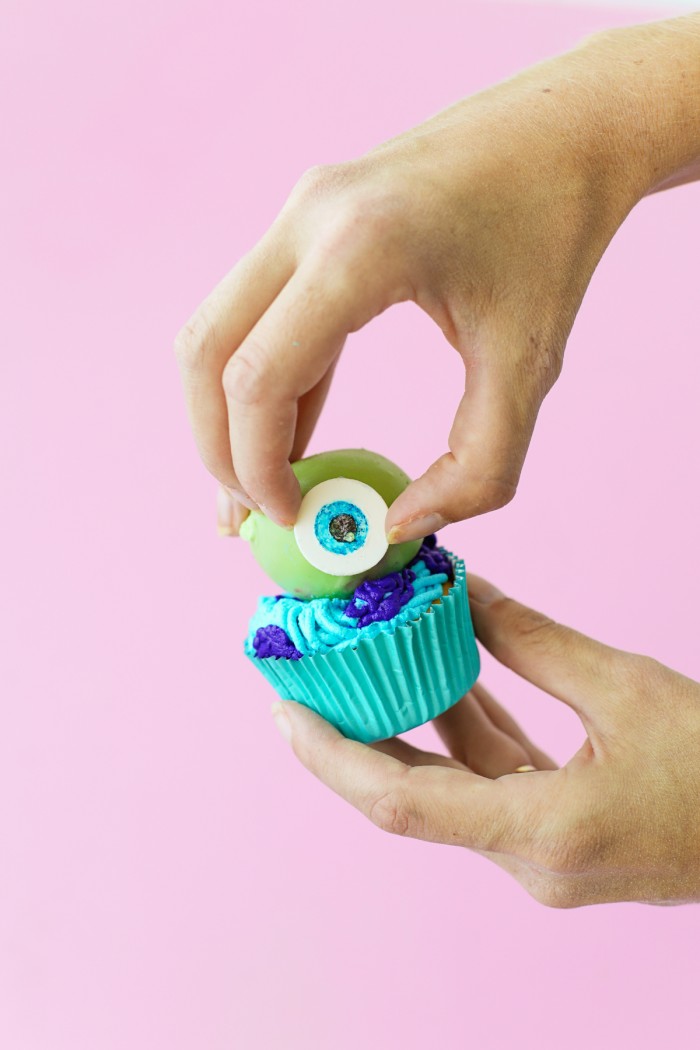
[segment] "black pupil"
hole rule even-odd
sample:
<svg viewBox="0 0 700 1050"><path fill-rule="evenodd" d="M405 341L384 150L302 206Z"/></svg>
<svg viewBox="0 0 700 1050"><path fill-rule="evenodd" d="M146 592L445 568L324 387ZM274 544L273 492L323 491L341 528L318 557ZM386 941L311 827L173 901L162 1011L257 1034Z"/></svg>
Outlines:
<svg viewBox="0 0 700 1050"><path fill-rule="evenodd" d="M357 522L350 514L342 513L332 518L329 524L329 530L331 535L336 541L348 543L355 541L357 530Z"/></svg>

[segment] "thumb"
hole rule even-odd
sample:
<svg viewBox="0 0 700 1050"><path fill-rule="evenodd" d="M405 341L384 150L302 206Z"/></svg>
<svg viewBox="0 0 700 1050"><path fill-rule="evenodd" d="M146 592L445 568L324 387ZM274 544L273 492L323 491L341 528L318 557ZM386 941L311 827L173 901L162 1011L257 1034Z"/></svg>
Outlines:
<svg viewBox="0 0 700 1050"><path fill-rule="evenodd" d="M532 839L533 827L542 822L542 791L537 792L520 777L510 777L511 785L476 775L468 770L444 765L409 765L396 757L344 737L331 725L299 702L285 701L273 704L273 715L282 735L290 742L297 757L307 769L384 831L409 837L489 851L517 853Z"/></svg>
<svg viewBox="0 0 700 1050"><path fill-rule="evenodd" d="M391 544L419 538L447 524L500 508L514 497L539 409L548 387L534 371L521 366L519 358L501 352L500 346L491 346L481 357L473 348L466 360L467 367L465 392L458 407L448 439L449 451L436 460L423 475L410 485L393 504L387 517L387 531Z"/></svg>

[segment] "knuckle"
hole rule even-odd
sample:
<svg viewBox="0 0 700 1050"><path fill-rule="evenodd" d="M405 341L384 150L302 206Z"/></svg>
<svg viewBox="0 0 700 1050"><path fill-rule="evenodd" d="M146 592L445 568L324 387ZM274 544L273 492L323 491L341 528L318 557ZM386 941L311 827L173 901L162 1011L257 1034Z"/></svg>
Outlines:
<svg viewBox="0 0 700 1050"><path fill-rule="evenodd" d="M651 657L633 653L615 653L613 672L617 677L620 685L626 693L636 695L643 691L646 692L653 691L657 686L661 686L667 674L667 669L658 661Z"/></svg>
<svg viewBox="0 0 700 1050"><path fill-rule="evenodd" d="M202 305L179 331L174 342L174 352L181 367L187 370L193 370L199 368L209 356L216 344L216 328L206 309Z"/></svg>
<svg viewBox="0 0 700 1050"><path fill-rule="evenodd" d="M313 203L327 196L331 190L336 190L347 183L347 165L341 164L319 164L310 167L303 173L297 182L292 193L292 198L295 202L304 203Z"/></svg>
<svg viewBox="0 0 700 1050"><path fill-rule="evenodd" d="M570 879L553 876L544 876L534 881L527 889L535 900L546 907L559 910L565 910L580 907L587 903L579 885Z"/></svg>
<svg viewBox="0 0 700 1050"><path fill-rule="evenodd" d="M381 252L385 262L394 257L394 249L403 247L401 232L404 224L405 210L403 201L394 193L379 187L359 186L343 194L339 202L333 221L328 228L328 244L332 247L358 243L370 247L375 251L381 246Z"/></svg>
<svg viewBox="0 0 700 1050"><path fill-rule="evenodd" d="M620 727L624 725L635 726L635 734L626 738L626 750L634 750L652 746L651 736L640 737L638 731L640 704L653 718L653 724L658 733L663 733L665 727L673 733L673 724L677 724L678 706L672 701L676 700L682 705L682 696L677 696L673 675L666 667L653 658L633 653L611 650L602 668L603 680L607 681L609 690L615 699L615 716Z"/></svg>
<svg viewBox="0 0 700 1050"><path fill-rule="evenodd" d="M413 823L408 803L404 794L396 789L392 789L376 800L371 804L368 815L370 820L381 830L388 833L401 836L409 835Z"/></svg>
<svg viewBox="0 0 700 1050"><path fill-rule="evenodd" d="M222 379L223 388L227 399L241 404L252 405L260 402L270 385L270 380L263 353L248 342L231 356L224 369Z"/></svg>
<svg viewBox="0 0 700 1050"><path fill-rule="evenodd" d="M464 451L454 445L450 434L450 450L436 462L433 469L444 491L451 493L450 520L458 520L464 517L486 513L504 507L513 499L516 493L519 478L518 473L506 457L491 461L476 469Z"/></svg>
<svg viewBox="0 0 700 1050"><path fill-rule="evenodd" d="M584 801L573 812L570 806L559 818L553 816L547 841L542 844L536 863L549 874L561 878L569 878L592 874L609 864L618 847L619 837L611 819L601 819L600 814L592 812Z"/></svg>
<svg viewBox="0 0 700 1050"><path fill-rule="evenodd" d="M365 273L367 254L371 250L375 273L378 251L383 265L405 267L407 213L409 209L407 192L393 180L382 180L364 159L339 164L319 165L311 168L302 175L289 198L290 213L298 218L314 216L314 220L301 239L312 252L320 266L346 267L351 276L357 266ZM309 229L313 236L309 242Z"/></svg>
<svg viewBox="0 0 700 1050"><path fill-rule="evenodd" d="M517 482L510 481L497 478L486 478L479 483L477 491L477 506L480 512L485 513L502 508L512 501L517 491Z"/></svg>

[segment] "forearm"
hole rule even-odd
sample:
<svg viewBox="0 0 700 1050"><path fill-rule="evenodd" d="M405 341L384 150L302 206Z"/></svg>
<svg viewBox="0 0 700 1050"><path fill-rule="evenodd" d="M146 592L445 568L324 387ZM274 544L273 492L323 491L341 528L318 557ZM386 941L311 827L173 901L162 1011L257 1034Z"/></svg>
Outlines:
<svg viewBox="0 0 700 1050"><path fill-rule="evenodd" d="M471 173L471 157L493 156L501 163L505 149L511 156L511 178L531 180L534 169L550 195L555 184L560 194L574 193L587 200L587 220L597 213L605 243L633 207L651 192L700 178L700 13L672 19L603 31L585 39L577 48L522 71L512 78L458 102L418 128L419 142L439 143L454 167L462 165ZM380 153L415 138L415 132L408 132L377 149Z"/></svg>
<svg viewBox="0 0 700 1050"><path fill-rule="evenodd" d="M575 53L584 58L598 79L598 94L605 103L600 118L603 154L611 165L623 172L633 203L650 193L700 178L700 13L663 21L607 31L586 40Z"/></svg>

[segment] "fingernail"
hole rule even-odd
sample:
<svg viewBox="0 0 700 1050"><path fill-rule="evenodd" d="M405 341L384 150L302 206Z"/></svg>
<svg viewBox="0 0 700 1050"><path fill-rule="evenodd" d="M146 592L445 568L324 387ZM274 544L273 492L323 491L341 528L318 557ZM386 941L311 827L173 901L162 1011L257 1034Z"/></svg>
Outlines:
<svg viewBox="0 0 700 1050"><path fill-rule="evenodd" d="M225 489L231 499L241 504L251 510L258 510L258 505L253 500L244 493L231 487L226 486Z"/></svg>
<svg viewBox="0 0 700 1050"><path fill-rule="evenodd" d="M505 597L501 591L489 582L472 574L468 574L468 596L479 604L490 604Z"/></svg>
<svg viewBox="0 0 700 1050"><path fill-rule="evenodd" d="M445 519L438 513L432 513L427 515L408 520L395 525L390 529L387 537L389 544L394 544L422 538L441 529L446 523Z"/></svg>
<svg viewBox="0 0 700 1050"><path fill-rule="evenodd" d="M292 730L290 720L281 703L275 702L272 706L271 711L274 721L280 733L287 743L291 743Z"/></svg>
<svg viewBox="0 0 700 1050"><path fill-rule="evenodd" d="M268 518L280 527L288 531L292 530L294 526L294 522L290 522L282 518L269 509L268 507L261 503L259 506L260 511Z"/></svg>
<svg viewBox="0 0 700 1050"><path fill-rule="evenodd" d="M217 525L219 536L234 536L236 533L235 510L235 506L229 493L223 486L219 486L217 490Z"/></svg>

